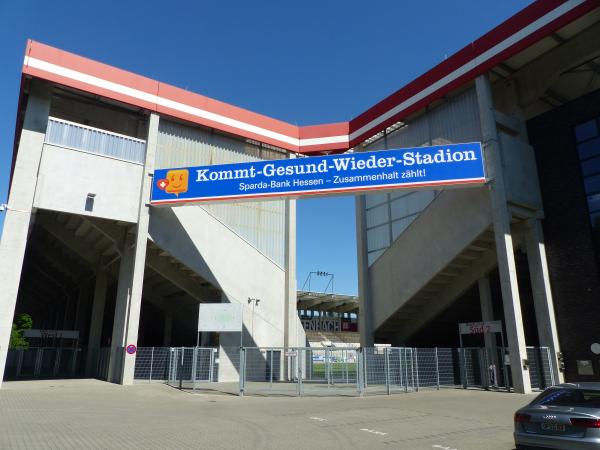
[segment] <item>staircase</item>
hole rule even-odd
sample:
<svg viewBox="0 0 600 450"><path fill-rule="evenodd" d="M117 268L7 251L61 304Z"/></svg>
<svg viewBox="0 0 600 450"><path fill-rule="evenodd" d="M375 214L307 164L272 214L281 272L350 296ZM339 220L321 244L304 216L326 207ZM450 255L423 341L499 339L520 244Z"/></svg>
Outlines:
<svg viewBox="0 0 600 450"><path fill-rule="evenodd" d="M445 190L428 206L369 269L374 326L376 341L402 343L444 310L479 279L497 266L488 188L465 189Z"/></svg>

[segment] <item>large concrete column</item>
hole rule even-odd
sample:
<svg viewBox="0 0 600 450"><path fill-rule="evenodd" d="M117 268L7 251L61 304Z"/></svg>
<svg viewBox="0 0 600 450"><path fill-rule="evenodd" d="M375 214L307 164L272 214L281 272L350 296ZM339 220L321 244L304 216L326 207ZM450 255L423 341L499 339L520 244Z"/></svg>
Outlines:
<svg viewBox="0 0 600 450"><path fill-rule="evenodd" d="M32 80L13 173L0 247L0 387L4 373L10 336L18 292L30 224L38 172L49 113L51 98L51 86L39 80Z"/></svg>
<svg viewBox="0 0 600 450"><path fill-rule="evenodd" d="M507 203L500 144L496 127L492 95L489 80L486 75L481 75L476 80L476 85L483 143L491 198L493 224L498 262L508 343L510 356L511 370L515 391L522 393L531 393L531 386L528 367L524 363L527 359L525 339L522 319L512 235L511 230L511 218L507 207Z"/></svg>
<svg viewBox="0 0 600 450"><path fill-rule="evenodd" d="M550 356L553 367L553 372L555 383L564 383L564 374L559 370L557 354L560 350L548 269L542 228L539 219L531 218L526 221L525 228L525 238L530 277L534 302L537 326L540 346L550 348Z"/></svg>
<svg viewBox="0 0 600 450"><path fill-rule="evenodd" d="M86 368L85 372L86 376L96 376L102 332L106 299L108 276L106 269L102 268L97 271L91 317L89 330L88 349L86 361Z"/></svg>
<svg viewBox="0 0 600 450"><path fill-rule="evenodd" d="M151 113L149 123L146 150L145 164L141 183L137 225L135 236L131 241L127 238L121 260L114 324L111 345L111 359L109 369L109 373L114 381L124 385L129 385L133 383L135 363L135 354L130 355L126 353L125 349L129 344L137 345L139 322L148 236L149 218L149 204L158 132L159 116Z"/></svg>
<svg viewBox="0 0 600 450"><path fill-rule="evenodd" d="M494 321L493 305L489 278L488 276L478 279L478 286L482 316L482 321ZM489 362L495 365L497 369L499 368L498 361L498 355L496 339L496 335L493 333L485 333L484 336L485 347Z"/></svg>
<svg viewBox="0 0 600 450"><path fill-rule="evenodd" d="M373 316L372 306L369 300L368 250L367 245L366 208L366 199L365 195L355 195L356 220L357 260L359 300L359 305L358 324L360 336L360 344L364 347L372 347L374 344Z"/></svg>
<svg viewBox="0 0 600 450"><path fill-rule="evenodd" d="M297 312L297 295L296 264L296 200L286 198L285 203L285 295L285 315L284 338L284 346L288 347L293 346L305 346L304 342L298 343L298 332L297 327L298 323Z"/></svg>

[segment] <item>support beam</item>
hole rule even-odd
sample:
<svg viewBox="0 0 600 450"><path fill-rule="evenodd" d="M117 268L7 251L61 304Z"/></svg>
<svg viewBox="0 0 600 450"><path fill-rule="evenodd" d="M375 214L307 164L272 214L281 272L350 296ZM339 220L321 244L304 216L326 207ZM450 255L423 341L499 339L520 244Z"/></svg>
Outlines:
<svg viewBox="0 0 600 450"><path fill-rule="evenodd" d="M7 353L21 275L24 257L32 215L32 208L48 118L52 91L50 85L34 78L31 85L10 188L10 192L0 245L0 315L0 388L5 368Z"/></svg>
<svg viewBox="0 0 600 450"><path fill-rule="evenodd" d="M140 192L136 233L130 248L129 239L125 239L125 246L121 260L125 277L119 283L112 342L111 343L111 357L112 379L124 385L133 385L135 362L135 354L128 354L124 350L129 344L137 345L138 334L147 246L148 241L149 209L148 205L150 198L152 179L158 134L159 118L158 114L151 114L149 121L144 170L140 184Z"/></svg>
<svg viewBox="0 0 600 450"><path fill-rule="evenodd" d="M203 302L217 298L220 294L215 290L204 287L201 281L195 279L188 274L184 274L181 269L179 269L169 262L169 258L161 255L162 250L156 249L148 249L146 253L146 262L147 266L160 275L191 296L199 302ZM122 241L125 235L126 229L99 219L87 217L86 218L95 228L106 236L111 238L119 249L123 252L123 246Z"/></svg>
<svg viewBox="0 0 600 450"><path fill-rule="evenodd" d="M525 238L532 291L540 346L549 347L555 383L564 383L564 374L559 370L557 354L560 350L552 296L542 228L539 219L532 218L527 220L525 226Z"/></svg>
<svg viewBox="0 0 600 450"><path fill-rule="evenodd" d="M152 250L148 251L147 264L151 269L163 277L170 281L176 286L191 296L199 302L206 302L221 297L219 292L202 286L201 282L184 274L170 263L167 258L159 256L158 251Z"/></svg>
<svg viewBox="0 0 600 450"><path fill-rule="evenodd" d="M517 79L519 92L519 102L524 107L533 103L545 94L549 94L548 89L563 72L565 67L572 67L586 62L600 55L600 50L597 44L600 37L600 23L597 22L569 40L552 49L514 73L513 77ZM556 99L556 93L551 95Z"/></svg>
<svg viewBox="0 0 600 450"><path fill-rule="evenodd" d="M100 253L90 244L86 243L83 239L76 237L74 233L68 230L66 227L55 220L47 214L39 214L36 220L36 224L38 224L58 240L70 249L77 254L89 264L94 266L100 261Z"/></svg>
<svg viewBox="0 0 600 450"><path fill-rule="evenodd" d="M297 342L299 338L298 334L299 321L297 315L297 291L296 268L296 200L286 199L285 202L285 276L284 299L285 303L284 312L285 316L284 321L284 346L303 346L306 342Z"/></svg>
<svg viewBox="0 0 600 450"><path fill-rule="evenodd" d="M97 271L95 286L92 311L89 330L88 349L85 372L86 376L95 376L97 372L99 352L100 348L104 317L108 279L108 274L106 269L101 268Z"/></svg>
<svg viewBox="0 0 600 450"><path fill-rule="evenodd" d="M489 183L493 223L505 318L505 323L510 356L512 378L516 392L525 393L531 393L531 385L528 366L525 338L523 326L511 227L511 219L508 211L501 153L501 147L496 126L490 82L486 75L481 75L476 80L476 87L480 117L483 143L485 153Z"/></svg>
<svg viewBox="0 0 600 450"><path fill-rule="evenodd" d="M375 342L374 335L374 318L373 306L370 301L369 273L368 260L366 212L366 195L355 195L355 206L357 222L356 232L357 248L358 281L359 299L359 318L360 344L364 347L369 347L373 346Z"/></svg>

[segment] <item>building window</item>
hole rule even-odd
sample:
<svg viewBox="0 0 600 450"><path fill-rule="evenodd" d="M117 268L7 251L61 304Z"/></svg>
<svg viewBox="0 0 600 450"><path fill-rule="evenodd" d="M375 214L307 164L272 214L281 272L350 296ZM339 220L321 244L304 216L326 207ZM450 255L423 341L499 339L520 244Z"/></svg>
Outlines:
<svg viewBox="0 0 600 450"><path fill-rule="evenodd" d="M587 200L589 215L593 231L596 248L596 254L600 256L600 116L575 127L575 136Z"/></svg>

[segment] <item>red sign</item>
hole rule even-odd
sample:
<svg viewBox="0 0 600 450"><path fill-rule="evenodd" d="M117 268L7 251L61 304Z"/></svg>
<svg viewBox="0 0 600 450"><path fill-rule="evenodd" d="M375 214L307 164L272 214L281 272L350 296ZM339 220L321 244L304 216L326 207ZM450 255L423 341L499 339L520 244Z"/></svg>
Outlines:
<svg viewBox="0 0 600 450"><path fill-rule="evenodd" d="M128 354L132 355L136 353L137 349L135 345L131 344L127 346L126 350Z"/></svg>

